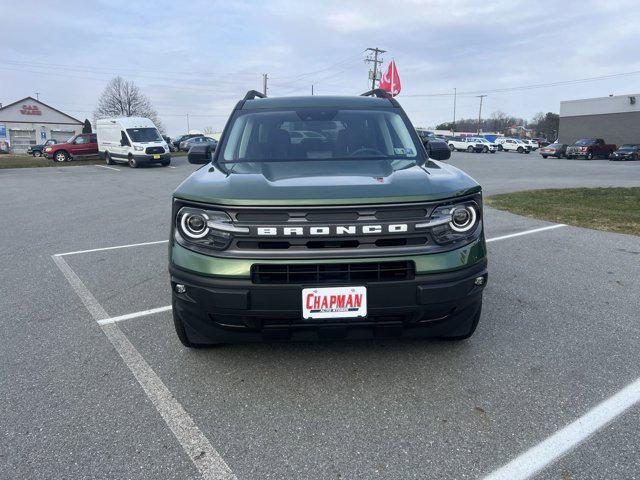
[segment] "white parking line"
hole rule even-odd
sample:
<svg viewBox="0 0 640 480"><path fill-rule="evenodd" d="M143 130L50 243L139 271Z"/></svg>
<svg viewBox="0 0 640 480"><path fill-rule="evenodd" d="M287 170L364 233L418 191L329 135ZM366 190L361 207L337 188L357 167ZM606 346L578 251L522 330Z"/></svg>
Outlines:
<svg viewBox="0 0 640 480"><path fill-rule="evenodd" d="M104 165L97 165L95 166L99 167L116 171L118 171L119 173L120 169L119 169Z"/></svg>
<svg viewBox="0 0 640 480"><path fill-rule="evenodd" d="M490 242L502 240L516 237L531 234L549 230L555 229L568 226L564 224L555 224L548 226L534 229L515 233L497 237L494 237L486 240L486 242Z"/></svg>
<svg viewBox="0 0 640 480"><path fill-rule="evenodd" d="M168 243L168 240L159 240L161 241L156 241L139 243L106 247L96 248L92 249L75 251L62 253L54 254L54 257L58 257L72 255L103 251L119 249L151 245L166 243Z"/></svg>
<svg viewBox="0 0 640 480"><path fill-rule="evenodd" d="M112 323L116 323L122 321L144 316L150 315L170 310L173 308L170 305L132 313L110 318L102 319L97 321L99 325L104 325Z"/></svg>
<svg viewBox="0 0 640 480"><path fill-rule="evenodd" d="M209 480L238 480L229 467L186 411L135 347L120 329L117 324L113 322L99 326L107 337L139 383L150 400L204 479ZM51 257L96 322L110 318L108 314L60 254Z"/></svg>
<svg viewBox="0 0 640 480"><path fill-rule="evenodd" d="M484 480L526 480L556 461L562 456L573 449L611 421L622 414L640 401L640 378L633 382L589 411L573 422L522 454L513 460L484 478Z"/></svg>

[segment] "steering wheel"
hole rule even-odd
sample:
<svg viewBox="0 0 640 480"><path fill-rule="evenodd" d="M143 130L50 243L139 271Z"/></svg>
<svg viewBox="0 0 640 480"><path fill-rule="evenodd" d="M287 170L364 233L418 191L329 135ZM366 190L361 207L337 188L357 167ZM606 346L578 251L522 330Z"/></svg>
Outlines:
<svg viewBox="0 0 640 480"><path fill-rule="evenodd" d="M369 154L379 156L385 156L384 153L374 148L368 147L363 147L353 151L350 155L350 157L359 156L363 154Z"/></svg>

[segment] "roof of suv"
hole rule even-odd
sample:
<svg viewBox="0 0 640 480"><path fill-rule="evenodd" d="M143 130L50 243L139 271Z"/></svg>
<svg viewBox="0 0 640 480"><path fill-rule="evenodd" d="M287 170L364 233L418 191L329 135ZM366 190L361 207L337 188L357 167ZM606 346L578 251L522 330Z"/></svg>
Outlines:
<svg viewBox="0 0 640 480"><path fill-rule="evenodd" d="M389 99L367 96L297 96L266 98L259 98L243 101L242 110L284 108L319 107L344 108L350 107L355 108L393 108L394 106Z"/></svg>

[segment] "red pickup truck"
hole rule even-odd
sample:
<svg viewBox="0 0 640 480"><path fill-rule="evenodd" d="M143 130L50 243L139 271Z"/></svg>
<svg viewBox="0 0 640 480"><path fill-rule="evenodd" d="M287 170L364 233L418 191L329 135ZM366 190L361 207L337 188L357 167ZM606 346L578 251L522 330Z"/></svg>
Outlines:
<svg viewBox="0 0 640 480"><path fill-rule="evenodd" d="M56 162L63 162L73 160L71 159L98 157L98 148L97 137L95 133L78 134L66 142L45 147L43 153L46 158L52 159Z"/></svg>
<svg viewBox="0 0 640 480"><path fill-rule="evenodd" d="M575 158L585 158L589 160L599 157L607 159L617 148L617 146L613 144L606 144L603 139L598 139L590 138L588 139L582 139L577 141L574 145L567 147L566 154L566 158L572 159Z"/></svg>

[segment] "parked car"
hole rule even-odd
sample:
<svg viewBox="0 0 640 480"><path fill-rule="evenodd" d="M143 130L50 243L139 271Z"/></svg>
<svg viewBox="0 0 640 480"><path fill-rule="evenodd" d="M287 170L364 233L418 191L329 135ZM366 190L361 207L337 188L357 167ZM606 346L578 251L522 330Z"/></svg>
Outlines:
<svg viewBox="0 0 640 480"><path fill-rule="evenodd" d="M504 137L496 139L496 143L499 151L511 151L519 153L530 153L531 147L520 140L520 139Z"/></svg>
<svg viewBox="0 0 640 480"><path fill-rule="evenodd" d="M497 150L497 146L496 144L491 142L487 139L483 137L472 137L470 140L477 142L480 142L483 146L481 152L486 153L495 153Z"/></svg>
<svg viewBox="0 0 640 480"><path fill-rule="evenodd" d="M540 150L540 155L545 159L550 156L558 158L563 158L566 153L567 145L559 143L555 143L542 147Z"/></svg>
<svg viewBox="0 0 640 480"><path fill-rule="evenodd" d="M237 105L220 137L227 147L214 151L198 144L189 151L188 162L204 165L178 186L172 198L169 243L169 266L174 326L179 340L187 347L252 341L410 337L436 337L459 341L471 337L478 323L487 273L481 186L461 170L443 163L429 160L404 110L385 90L373 90L364 96L331 98L331 120L339 134L325 142L290 143L291 130L321 131L326 124L327 100L321 96L269 98L252 90ZM446 147L430 158L438 160L451 156Z"/></svg>
<svg viewBox="0 0 640 480"><path fill-rule="evenodd" d="M581 139L574 143L574 145L568 147L566 153L566 157L571 159L578 158L583 158L590 160L599 157L606 159L617 149L616 144L606 144L604 140L600 138L589 138L585 139Z"/></svg>
<svg viewBox="0 0 640 480"><path fill-rule="evenodd" d="M417 129L416 132L418 136L424 145L426 146L426 145L430 139L435 138L435 136L433 132L421 129Z"/></svg>
<svg viewBox="0 0 640 480"><path fill-rule="evenodd" d="M539 147L538 143L532 139L522 139L522 141L525 145L529 146L531 151L534 151L538 149Z"/></svg>
<svg viewBox="0 0 640 480"><path fill-rule="evenodd" d="M552 143L557 143L555 142L549 142L546 138L540 137L536 137L531 140L533 140L537 143L540 148L543 147L550 145Z"/></svg>
<svg viewBox="0 0 640 480"><path fill-rule="evenodd" d="M173 144L169 136L163 135L162 136L163 140L164 140L168 147L170 152L174 152L178 150L177 149Z"/></svg>
<svg viewBox="0 0 640 480"><path fill-rule="evenodd" d="M290 131L290 139L292 144L299 144L307 140L311 141L318 140L322 141L326 140L325 136L319 133L314 131L304 130L298 131Z"/></svg>
<svg viewBox="0 0 640 480"><path fill-rule="evenodd" d="M612 153L609 159L613 161L624 160L640 160L640 145L636 144L622 144L616 151Z"/></svg>
<svg viewBox="0 0 640 480"><path fill-rule="evenodd" d="M457 136L451 138L447 143L451 151L466 151L471 153L474 152L481 152L485 146L484 144L478 141L472 137L461 137Z"/></svg>
<svg viewBox="0 0 640 480"><path fill-rule="evenodd" d="M214 146L217 145L217 141L211 138L202 136L193 137L181 142L180 145L180 151L189 151L189 149L195 145L200 145L205 144Z"/></svg>
<svg viewBox="0 0 640 480"><path fill-rule="evenodd" d="M7 154L11 152L11 149L8 141L4 140L0 140L0 153L2 153Z"/></svg>
<svg viewBox="0 0 640 480"><path fill-rule="evenodd" d="M52 145L54 145L58 143L58 141L54 139L50 139L45 142L41 144L35 145L30 146L27 150L27 153L35 157L40 157L43 155L43 151L45 147Z"/></svg>
<svg viewBox="0 0 640 480"><path fill-rule="evenodd" d="M56 162L62 162L85 158L98 157L98 145L96 133L77 134L65 143L60 143L44 147L43 154L47 159L52 159Z"/></svg>
<svg viewBox="0 0 640 480"><path fill-rule="evenodd" d="M127 163L132 169L144 165L158 163L164 166L170 165L171 157L169 148L161 136L152 120L142 117L123 117L119 118L110 118L98 120L96 124L96 131L98 136L100 157L104 159L107 165L111 165L115 163Z"/></svg>
<svg viewBox="0 0 640 480"><path fill-rule="evenodd" d="M177 151L180 150L180 146L181 142L185 141L191 138L200 137L205 136L202 134L184 134L186 135L181 135L176 138L172 142Z"/></svg>

